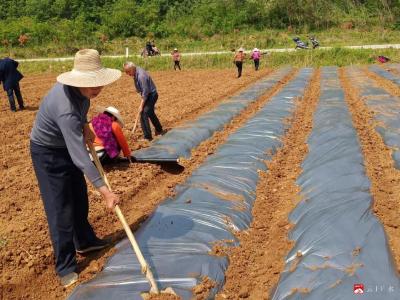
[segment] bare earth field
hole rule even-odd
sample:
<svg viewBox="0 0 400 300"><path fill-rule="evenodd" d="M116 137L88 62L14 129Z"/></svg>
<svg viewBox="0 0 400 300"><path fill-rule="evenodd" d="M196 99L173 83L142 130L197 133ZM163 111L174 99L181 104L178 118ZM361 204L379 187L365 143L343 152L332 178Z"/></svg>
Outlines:
<svg viewBox="0 0 400 300"><path fill-rule="evenodd" d="M5 94L1 94L0 119L1 144L0 149L0 267L1 271L0 284L0 294L2 299L46 299L65 298L71 290L60 288L54 270L52 249L49 238L46 220L29 154L29 136L37 109L41 99L55 82L56 74L28 76L21 81L21 88L28 109L13 114L9 110ZM160 95L157 105L157 112L164 127L170 128L195 118L200 114L210 110L222 101L270 72L267 68L258 72L248 71L241 79L235 79L235 70L209 71L156 72L152 74ZM114 189L121 195L122 203L121 207L133 228L139 224L153 211L157 204L168 196L182 176L186 177L190 170L180 174L172 170L163 170L159 165L143 164L120 165L109 171L109 178ZM97 105L104 106L112 105L121 110L127 124L126 135L129 136L129 130L133 125L140 97L135 92L132 79L124 75L118 82L105 88L99 97L93 100L90 115L94 114ZM105 209L104 202L90 186L90 220L99 236L111 236L116 242L124 236L116 217ZM95 256L81 257L82 280L90 277L100 269L104 258L113 250L109 249ZM137 130L135 138L129 138L129 143L132 149L139 147L135 141L141 132ZM207 157L207 150L199 156Z"/></svg>
<svg viewBox="0 0 400 300"><path fill-rule="evenodd" d="M27 104L26 111L10 113L5 95L1 93L0 120L0 243L0 299L65 299L73 288L60 288L54 269L54 261L45 216L29 154L29 135L40 100L55 82L56 74L27 76L20 84ZM313 117L320 93L320 70L315 70L302 101L298 101L292 118L287 121L289 128L283 139L283 146L268 164L268 172L261 172L257 192L257 197L253 210L253 219L249 229L238 234L240 247L220 250L229 256L230 264L226 274L226 283L215 299L267 299L270 292L277 283L284 267L286 255L293 245L287 238L291 225L288 221L288 216L299 200L296 178L302 173L301 164L308 152L307 139L313 128ZM121 208L134 231L154 210L156 206L166 198L173 195L175 186L183 181L236 130L248 120L295 76L298 70L294 70L225 126L224 130L216 133L192 151L192 158L181 162L182 168L152 164L119 164L106 169L112 187L122 198ZM273 70L246 70L242 79L235 78L235 70L172 71L156 72L152 73L160 95L157 105L157 112L164 127L172 128L194 119L203 113L209 111L223 100L248 87L258 79L268 75ZM366 172L372 184L371 194L374 198L374 212L384 225L396 263L400 265L400 242L398 233L400 209L399 194L400 172L394 168L390 152L374 129L372 120L373 112L368 109L341 68L340 79L359 139L365 160ZM93 100L89 116L94 115L96 106L114 105L121 111L127 125L125 131L132 149L142 147L135 142L142 132L137 130L134 137L130 136L139 103L131 78L123 76L119 81L103 90L99 97ZM111 237L115 244L125 236L117 219L111 212L106 211L104 203L96 191L89 184L90 212L90 221L99 237ZM90 279L100 271L105 261L115 251L111 248L85 257L79 257L80 282ZM364 70L376 83L393 95L400 95L400 88ZM205 299L212 284L206 282L195 289L196 299ZM169 296L157 296L151 299L174 299Z"/></svg>

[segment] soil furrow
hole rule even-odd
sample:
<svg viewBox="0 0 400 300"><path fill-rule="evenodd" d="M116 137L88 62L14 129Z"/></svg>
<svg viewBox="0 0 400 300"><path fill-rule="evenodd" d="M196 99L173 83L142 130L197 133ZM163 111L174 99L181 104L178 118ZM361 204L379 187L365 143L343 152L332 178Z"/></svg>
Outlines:
<svg viewBox="0 0 400 300"><path fill-rule="evenodd" d="M226 282L222 291L217 295L217 299L233 299L244 298L261 300L268 298L272 288L277 284L280 274L284 268L286 255L292 247L292 243L287 238L291 226L288 221L288 216L298 202L300 190L295 181L301 172L301 164L308 152L307 143L307 138L312 129L313 115L319 99L320 90L320 71L316 70L302 100L297 102L293 117L289 120L290 126L283 140L283 145L271 161L267 162L268 172L260 172L260 179L257 189L257 197L253 209L253 220L249 229L238 234L240 242L238 247L225 249L229 257L230 264L226 273Z"/></svg>
<svg viewBox="0 0 400 300"><path fill-rule="evenodd" d="M374 200L373 211L382 223L389 238L390 247L393 253L397 267L400 263L400 237L398 233L398 229L400 225L399 217L400 213L400 171L394 168L394 163L391 155L391 151L384 143L381 137L376 131L374 127L376 123L374 119L374 112L369 109L359 95L359 90L355 88L352 83L359 79L349 76L343 68L339 72L340 79L345 91L346 100L352 115L353 124L357 131L360 142L365 163L366 172L371 182L371 186L370 191ZM387 85L383 84L381 77L371 76L370 72L366 72L368 76L377 79L378 85L386 89Z"/></svg>
<svg viewBox="0 0 400 300"><path fill-rule="evenodd" d="M0 248L0 265L3 269L1 281L0 294L5 295L4 299L20 299L65 298L72 289L64 289L60 287L54 271L52 252L47 230L47 226L36 185L30 174L31 181L23 180L21 184L17 179L12 184L0 180L0 185L12 190L21 189L25 191L13 201L10 191L7 197L7 204L0 206L0 213L8 217L1 222L2 227L0 238L4 235L7 239L7 246ZM121 195L122 201L121 208L133 229L137 228L163 199L173 194L173 187L186 179L227 137L230 133L238 128L249 118L294 76L296 72L292 73L252 104L221 131L216 134L193 151L191 160L182 162L183 168L172 167L168 165L136 164L130 166L121 164L112 168L107 168L108 176L115 191ZM90 203L90 220L99 236L110 236L115 242L125 236L115 216L105 211L103 202L93 189L89 185ZM87 280L94 276L102 267L106 258L112 254L113 248L93 255L80 258L80 265L82 270L80 281ZM2 171L8 170L8 174L18 179L18 173L22 167L27 172L31 171L30 161L26 159L20 161L20 166L10 172L13 167L10 161L3 161L8 167ZM211 105L205 104L204 110L209 110L210 106L217 105L220 101L215 100ZM165 103L160 103L161 108L168 109ZM175 118L170 123L179 122L180 118ZM1 150L9 155L8 148ZM189 119L190 112L184 116ZM200 112L196 111L195 116Z"/></svg>

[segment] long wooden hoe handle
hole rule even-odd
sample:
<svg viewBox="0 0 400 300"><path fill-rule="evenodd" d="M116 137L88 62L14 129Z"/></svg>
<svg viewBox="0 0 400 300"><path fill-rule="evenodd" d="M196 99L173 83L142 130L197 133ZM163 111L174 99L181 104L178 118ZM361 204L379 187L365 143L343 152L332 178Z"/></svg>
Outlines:
<svg viewBox="0 0 400 300"><path fill-rule="evenodd" d="M139 110L136 118L134 126L131 132L132 136L133 135L136 129L140 115L140 110Z"/></svg>
<svg viewBox="0 0 400 300"><path fill-rule="evenodd" d="M124 229L133 248L141 266L141 271L146 277L149 281L151 286L151 290L150 291L154 293L159 294L159 290L150 267L146 261L132 232L125 218L118 205L116 205L114 209ZM92 143L88 143L89 148L95 164L100 173L110 191L112 190L109 182L102 166L100 162L94 147Z"/></svg>

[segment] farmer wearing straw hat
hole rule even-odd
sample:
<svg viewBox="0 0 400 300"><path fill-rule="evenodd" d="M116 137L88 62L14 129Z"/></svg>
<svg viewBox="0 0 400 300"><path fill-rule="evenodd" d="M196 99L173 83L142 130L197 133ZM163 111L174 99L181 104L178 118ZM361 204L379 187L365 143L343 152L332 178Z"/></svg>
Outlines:
<svg viewBox="0 0 400 300"><path fill-rule="evenodd" d="M245 58L244 50L243 48L239 48L238 52L235 54L234 59L234 63L236 64L238 71L238 78L241 77L242 73L243 62Z"/></svg>
<svg viewBox="0 0 400 300"><path fill-rule="evenodd" d="M177 67L180 71L181 70L180 63L181 55L178 50L177 48L174 48L173 52L171 53L172 57L172 59L174 62L174 69L175 71Z"/></svg>
<svg viewBox="0 0 400 300"><path fill-rule="evenodd" d="M95 98L101 91L103 87L115 81L122 75L118 70L103 68L98 50L86 49L77 52L75 56L73 70L62 74L57 77L57 82L41 102L31 134L30 151L49 226L50 234L55 255L56 270L64 287L68 286L77 281L78 276L77 272L76 252L81 254L104 248L108 245L108 241L97 238L88 220L88 201L87 188L83 173L103 196L107 208L112 210L119 201L118 196L109 190L98 171L90 159L85 144L90 143L93 137L87 124L87 114L90 104L90 99Z"/></svg>
<svg viewBox="0 0 400 300"><path fill-rule="evenodd" d="M102 109L102 113L99 114L92 119L89 125L95 137L93 145L102 164L112 163L118 161L121 149L125 158L130 161L131 152L126 139L123 133L122 129L124 126L124 122L118 110L114 107L111 106L106 108Z"/></svg>
<svg viewBox="0 0 400 300"><path fill-rule="evenodd" d="M158 99L158 95L156 87L152 79L148 73L143 69L134 65L132 62L126 62L123 66L125 73L129 76L133 77L134 82L135 86L137 92L141 94L142 100L139 109L141 125L143 132L144 136L144 140L148 141L152 141L152 135L149 118L155 128L155 135L161 135L165 133L159 120L155 113L155 105Z"/></svg>
<svg viewBox="0 0 400 300"><path fill-rule="evenodd" d="M256 72L257 70L258 72L260 62L261 54L258 48L254 48L252 51L250 59L253 59Z"/></svg>

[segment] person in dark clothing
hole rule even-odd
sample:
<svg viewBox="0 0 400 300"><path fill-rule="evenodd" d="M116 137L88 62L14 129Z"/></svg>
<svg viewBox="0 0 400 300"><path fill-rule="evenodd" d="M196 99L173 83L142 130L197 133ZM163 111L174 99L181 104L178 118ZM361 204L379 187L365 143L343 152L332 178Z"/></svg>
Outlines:
<svg viewBox="0 0 400 300"><path fill-rule="evenodd" d="M109 190L99 172L91 161L85 144L91 144L94 138L87 122L87 114L90 104L90 99L94 98L101 92L102 88L118 79L121 75L120 71L102 67L98 51L91 49L84 49L76 52L73 71L64 73L57 77L57 82L41 102L30 137L30 149L34 170L38 181L46 215L55 256L55 266L62 285L66 287L78 281L76 253L84 254L91 251L103 249L108 245L109 241L100 239L96 236L93 229L88 221L88 202L87 187L83 173L93 185L102 195L108 209L113 209L119 201L118 196Z"/></svg>
<svg viewBox="0 0 400 300"><path fill-rule="evenodd" d="M18 62L8 57L0 60L0 82L2 82L4 91L6 91L8 98L11 111L15 112L16 108L14 96L14 92L17 99L20 110L24 110L24 104L20 89L19 82L24 76L17 70Z"/></svg>
<svg viewBox="0 0 400 300"><path fill-rule="evenodd" d="M142 99L141 104L139 109L140 113L140 117L141 125L144 135L144 139L148 141L152 141L152 135L149 118L155 128L155 135L161 135L165 133L159 120L154 111L158 96L157 90L155 85L152 79L146 71L139 67L137 67L131 62L126 62L123 66L125 73L133 78L135 86L137 92L141 94Z"/></svg>
<svg viewBox="0 0 400 300"><path fill-rule="evenodd" d="M151 40L150 42L149 40L146 44L146 48L148 55L148 56L152 56L153 54L153 48Z"/></svg>

